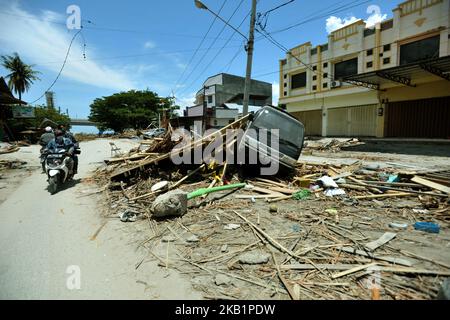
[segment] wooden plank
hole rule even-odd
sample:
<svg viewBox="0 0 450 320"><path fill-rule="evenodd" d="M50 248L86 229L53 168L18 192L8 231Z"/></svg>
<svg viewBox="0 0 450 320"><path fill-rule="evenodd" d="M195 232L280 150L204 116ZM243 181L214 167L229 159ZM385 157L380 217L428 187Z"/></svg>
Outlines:
<svg viewBox="0 0 450 320"><path fill-rule="evenodd" d="M410 193L393 193L389 194L380 194L374 195L360 196L356 196L352 198L359 199L369 199L384 198L397 197L414 196L414 194Z"/></svg>
<svg viewBox="0 0 450 320"><path fill-rule="evenodd" d="M377 263L371 263L364 265L360 265L348 270L332 275L333 280L334 279L351 274L377 265Z"/></svg>
<svg viewBox="0 0 450 320"><path fill-rule="evenodd" d="M348 270L354 267L356 265L352 264L317 264L314 266L311 264L292 264L290 265L282 265L279 267L283 270L312 270L316 269L316 267L320 269L330 270L334 270L338 271L343 270Z"/></svg>
<svg viewBox="0 0 450 320"><path fill-rule="evenodd" d="M450 194L450 188L448 187L435 182L433 182L418 176L414 176L411 180L412 181L419 184L426 186L432 189L438 190L447 194Z"/></svg>
<svg viewBox="0 0 450 320"><path fill-rule="evenodd" d="M365 245L365 247L372 251L373 251L382 246L396 237L396 233L388 232L386 232L378 239L374 241L370 242Z"/></svg>
<svg viewBox="0 0 450 320"><path fill-rule="evenodd" d="M405 259L386 256L380 256L361 250L357 250L351 247L340 247L338 249L351 254L361 255L362 256L371 258L377 260L385 261L409 267L413 264L408 260Z"/></svg>

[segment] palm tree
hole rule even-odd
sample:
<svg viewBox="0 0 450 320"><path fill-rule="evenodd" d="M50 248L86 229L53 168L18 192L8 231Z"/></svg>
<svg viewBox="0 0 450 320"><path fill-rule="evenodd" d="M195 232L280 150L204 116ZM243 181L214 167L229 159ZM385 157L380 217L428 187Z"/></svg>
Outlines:
<svg viewBox="0 0 450 320"><path fill-rule="evenodd" d="M29 90L29 89L34 80L40 80L37 75L37 74L41 73L32 69L33 65L28 65L23 62L17 53L12 54L14 55L7 55L1 56L2 66L11 72L11 73L6 76L8 80L8 85L15 93L19 95L19 100L21 100L21 97L24 92Z"/></svg>

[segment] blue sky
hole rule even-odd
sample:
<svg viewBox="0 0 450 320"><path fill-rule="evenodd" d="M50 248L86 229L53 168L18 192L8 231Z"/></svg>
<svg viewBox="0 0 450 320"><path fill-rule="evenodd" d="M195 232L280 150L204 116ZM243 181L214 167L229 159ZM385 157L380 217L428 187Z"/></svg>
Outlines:
<svg viewBox="0 0 450 320"><path fill-rule="evenodd" d="M86 0L32 1L0 0L0 55L17 52L27 64L35 64L35 69L41 72L40 78L23 97L24 101L31 102L43 94L56 77L65 57L70 42L76 31L66 29L67 6L74 4L80 7L84 28L72 45L67 63L60 77L52 89L55 93L57 106L64 110L68 109L71 116L80 118L89 116L89 106L95 98L130 89L149 89L163 96L170 96L174 91L178 104L184 107L192 103L194 94L207 77L223 71L244 76L246 59L242 38L221 22L216 20L197 54L193 56L214 18L208 11L196 9L193 0L130 0L126 1ZM383 0L309 1L296 0L271 13L268 18L266 28L269 32L293 25L312 17L312 21L286 31L274 34L274 38L288 48L310 40L314 45L326 42L329 31L355 19L378 20L392 17L392 9L400 2ZM257 33L252 78L273 83L274 101L278 100L278 59L285 57L284 53ZM217 13L223 5L220 15L226 20L236 11L229 23L237 27L249 13L252 0L204 0L205 5ZM263 13L289 0L284 0L259 0L257 11ZM249 18L239 28L245 35L248 31ZM373 4L380 8L379 15L367 11ZM0 76L6 75L6 71L0 67ZM45 103L44 98L36 103Z"/></svg>

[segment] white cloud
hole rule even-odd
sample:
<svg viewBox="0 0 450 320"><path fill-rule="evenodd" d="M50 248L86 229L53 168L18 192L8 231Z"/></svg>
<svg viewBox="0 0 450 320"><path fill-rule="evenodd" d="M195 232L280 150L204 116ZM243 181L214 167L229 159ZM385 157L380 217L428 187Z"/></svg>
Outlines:
<svg viewBox="0 0 450 320"><path fill-rule="evenodd" d="M326 21L326 29L328 33L330 33L355 22L360 19L353 17L341 18L334 16L330 16Z"/></svg>
<svg viewBox="0 0 450 320"><path fill-rule="evenodd" d="M383 14L383 15L377 13L372 15L365 21L366 23L366 27L369 28L376 26L379 23L387 19L387 14Z"/></svg>
<svg viewBox="0 0 450 320"><path fill-rule="evenodd" d="M326 29L328 33L330 33L341 28L342 28L359 20L363 20L353 16L342 18L334 16L330 16L326 21ZM366 28L371 28L375 26L379 23L387 19L387 14L382 14L380 8L377 6L369 6L366 13L370 14L368 18L364 21L366 25Z"/></svg>
<svg viewBox="0 0 450 320"><path fill-rule="evenodd" d="M150 41L146 41L144 44L144 48L148 49L152 49L156 47L156 44L154 42Z"/></svg>
<svg viewBox="0 0 450 320"><path fill-rule="evenodd" d="M180 106L179 114L182 116L183 115L183 111L186 110L186 107L189 107L194 105L196 94L196 92L195 92L188 93L190 94L179 96L181 97L176 97L176 104Z"/></svg>
<svg viewBox="0 0 450 320"><path fill-rule="evenodd" d="M37 61L62 61L58 63L43 65L38 65L37 69L45 68L54 72L59 72L63 60L66 54L71 40L76 30L69 32L64 26L44 20L56 21L61 19L61 15L51 11L43 11L42 15L34 15L18 7L17 2L2 10L10 13L10 15L2 15L2 28L0 28L0 47L3 53L11 52L18 52L20 56L31 63ZM77 81L86 84L98 87L116 90L127 90L135 87L134 81L128 77L126 73L121 72L108 66L100 64L88 58L95 58L95 53L91 51L87 52L88 60L81 59L83 55L82 46L79 36L73 43L69 56L69 59L62 73L61 77Z"/></svg>
<svg viewBox="0 0 450 320"><path fill-rule="evenodd" d="M272 105L276 106L278 105L279 97L279 92L280 86L278 82L273 82L272 85Z"/></svg>

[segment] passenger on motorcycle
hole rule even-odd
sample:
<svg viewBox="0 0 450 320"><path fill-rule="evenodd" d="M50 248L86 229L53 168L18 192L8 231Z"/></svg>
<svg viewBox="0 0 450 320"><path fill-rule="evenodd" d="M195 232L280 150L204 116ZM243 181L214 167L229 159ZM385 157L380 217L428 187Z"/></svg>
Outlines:
<svg viewBox="0 0 450 320"><path fill-rule="evenodd" d="M61 125L58 125L58 130L60 130L63 132L63 136L66 138L71 140L73 144L75 149L79 149L79 144L75 137L74 136L70 131L66 130L66 128L63 124L59 124ZM77 173L78 165L78 157L75 153L73 157L74 161L74 171L75 175Z"/></svg>
<svg viewBox="0 0 450 320"><path fill-rule="evenodd" d="M64 133L60 130L56 130L55 133L55 138L48 143L47 148L49 152L53 153L57 153L59 150L64 149L69 156L74 160L74 166L73 170L75 175L77 173L76 168L76 163L74 158L75 154L75 147L73 142L69 139L64 137Z"/></svg>

